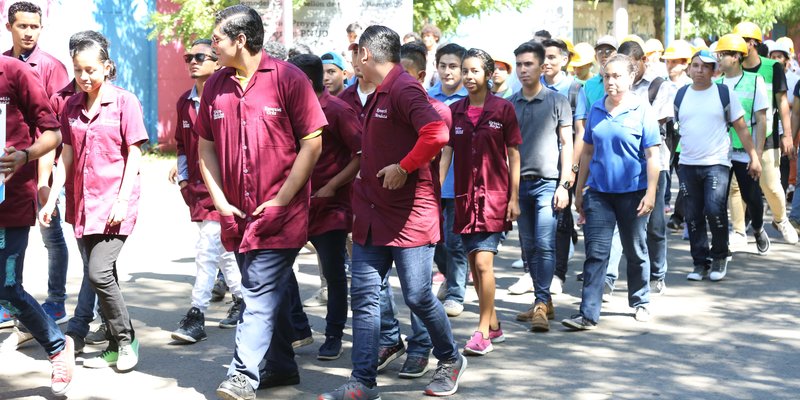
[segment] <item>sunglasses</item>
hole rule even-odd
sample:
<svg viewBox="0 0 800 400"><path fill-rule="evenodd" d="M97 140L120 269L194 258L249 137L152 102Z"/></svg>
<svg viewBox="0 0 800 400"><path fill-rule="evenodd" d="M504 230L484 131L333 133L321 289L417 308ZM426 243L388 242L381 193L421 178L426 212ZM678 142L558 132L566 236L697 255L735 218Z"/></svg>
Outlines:
<svg viewBox="0 0 800 400"><path fill-rule="evenodd" d="M616 50L612 49L596 49L595 51L596 55L603 56L609 56L616 52Z"/></svg>
<svg viewBox="0 0 800 400"><path fill-rule="evenodd" d="M192 60L194 60L199 63L202 63L207 60L214 61L218 60L217 59L217 58L211 55L202 53L199 53L195 54L185 54L183 57L184 61L188 64L192 62Z"/></svg>

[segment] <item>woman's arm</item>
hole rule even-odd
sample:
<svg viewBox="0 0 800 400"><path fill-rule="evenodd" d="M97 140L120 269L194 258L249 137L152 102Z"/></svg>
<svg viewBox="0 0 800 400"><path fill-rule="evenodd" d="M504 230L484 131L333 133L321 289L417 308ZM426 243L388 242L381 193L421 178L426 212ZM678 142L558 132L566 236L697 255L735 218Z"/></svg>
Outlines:
<svg viewBox="0 0 800 400"><path fill-rule="evenodd" d="M510 192L509 201L506 218L507 221L516 221L520 214L519 197L520 169L520 155L518 146L508 146L507 148L509 168L509 188Z"/></svg>

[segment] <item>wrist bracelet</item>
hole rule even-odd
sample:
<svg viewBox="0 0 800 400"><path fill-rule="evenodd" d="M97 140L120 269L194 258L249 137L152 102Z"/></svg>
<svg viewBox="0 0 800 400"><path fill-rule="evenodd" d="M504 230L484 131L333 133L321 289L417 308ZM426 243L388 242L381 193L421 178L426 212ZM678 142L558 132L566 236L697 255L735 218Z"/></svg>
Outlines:
<svg viewBox="0 0 800 400"><path fill-rule="evenodd" d="M402 175L407 176L408 174L408 172L403 169L400 165L399 163L395 165L397 169Z"/></svg>
<svg viewBox="0 0 800 400"><path fill-rule="evenodd" d="M20 150L25 153L25 163L26 165L29 161L29 153L28 149L27 149Z"/></svg>

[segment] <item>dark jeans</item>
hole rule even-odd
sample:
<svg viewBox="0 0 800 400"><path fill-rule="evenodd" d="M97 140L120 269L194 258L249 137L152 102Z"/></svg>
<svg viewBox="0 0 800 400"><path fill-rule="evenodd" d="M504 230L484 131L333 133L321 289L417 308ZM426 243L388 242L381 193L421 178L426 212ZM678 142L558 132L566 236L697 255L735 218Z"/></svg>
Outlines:
<svg viewBox="0 0 800 400"><path fill-rule="evenodd" d="M433 293L431 287L431 275L434 247L430 245L408 248L384 246L361 245L354 243L352 261L351 307L353 315L352 377L364 384L371 386L376 384L378 355L380 340L381 316L379 291L383 281L394 263L400 280L404 298L411 311L417 315L430 333L434 356L441 361L455 360L459 356L457 346L453 339L451 326L443 308Z"/></svg>
<svg viewBox="0 0 800 400"><path fill-rule="evenodd" d="M764 223L764 205L762 197L762 193L759 182L752 179L747 172L747 164L742 162L732 161L731 176L735 175L739 188L742 199L746 207L754 232L763 229Z"/></svg>
<svg viewBox="0 0 800 400"><path fill-rule="evenodd" d="M83 240L77 240L78 247L83 263L83 277L73 317L69 321L66 332L70 333L82 338L86 337L90 328L90 324L94 319L94 313L97 297L90 281L88 272L89 264L89 260ZM113 270L114 278L118 282L117 272L115 263ZM105 320L102 314L102 309L99 313L104 324Z"/></svg>
<svg viewBox="0 0 800 400"><path fill-rule="evenodd" d="M259 372L259 363L266 357L267 361L265 369L278 372L289 373L297 370L292 344L294 333L291 317L291 286L290 281L294 275L292 266L300 249L266 249L251 251L240 255L242 278L242 294L244 306L240 322L236 328L234 356L228 371L228 375L238 372L246 376L253 389L258 387L260 379Z"/></svg>
<svg viewBox="0 0 800 400"><path fill-rule="evenodd" d="M327 281L328 289L328 297L325 335L341 339L347 318L347 281L345 270L347 232L343 230L334 230L310 237L309 240L315 248L320 260L323 275Z"/></svg>
<svg viewBox="0 0 800 400"><path fill-rule="evenodd" d="M24 290L21 280L23 272L25 253L28 243L30 227L14 227L4 228L0 227L0 280L3 284L0 288L0 305L6 309L10 314L18 319L44 348L49 357L61 352L65 345L65 337L52 319L46 314L37 301Z"/></svg>
<svg viewBox="0 0 800 400"><path fill-rule="evenodd" d="M453 300L459 303L463 303L466 289L468 264L467 259L467 255L461 239L461 235L457 234L453 232L453 226L455 214L455 203L454 199L442 199L442 209L444 216L444 239L447 259L445 276L446 278L447 292L445 300Z"/></svg>
<svg viewBox="0 0 800 400"><path fill-rule="evenodd" d="M558 214L553 207L553 199L557 185L557 180L524 180L520 182L519 199L521 213L518 220L519 233L523 250L522 255L530 271L534 284L536 301L548 302L551 298L549 290L555 270L556 236L557 218Z"/></svg>
<svg viewBox="0 0 800 400"><path fill-rule="evenodd" d="M61 209L57 207L49 227L39 225L43 243L48 253L48 295L46 301L63 303L67 299L66 290L66 283L68 263L68 252L62 229L61 213Z"/></svg>
<svg viewBox="0 0 800 400"><path fill-rule="evenodd" d="M647 245L650 263L650 280L663 280L666 275L668 266L667 255L667 229L666 225L667 219L664 211L665 207L665 201L664 194L666 190L669 177L667 171L661 171L659 177L654 207L649 217L647 225Z"/></svg>
<svg viewBox="0 0 800 400"><path fill-rule="evenodd" d="M125 302L118 283L116 267L116 261L128 236L116 235L96 235L86 235L78 239L79 245L84 247L88 261L88 273L89 281L97 296L100 307L106 319L107 325L113 339L108 346L112 348L116 345L127 345L133 341L135 334Z"/></svg>
<svg viewBox="0 0 800 400"><path fill-rule="evenodd" d="M582 297L580 312L585 318L595 323L599 322L604 284L615 224L618 228L621 242L627 263L628 297L630 308L649 304L649 289L650 266L646 240L647 216L636 216L636 210L644 195L644 190L627 193L603 193L588 189L584 195L583 209L586 219L584 230L586 253Z"/></svg>
<svg viewBox="0 0 800 400"><path fill-rule="evenodd" d="M569 254L573 236L576 235L574 224L574 218L571 210L573 202L574 191L574 187L569 190L569 203L566 209L558 213L556 233L555 268L554 275L559 277L562 281L566 281L566 276L568 269Z"/></svg>
<svg viewBox="0 0 800 400"><path fill-rule="evenodd" d="M680 189L684 196L685 206L685 216L689 234L691 255L693 259L693 265L709 267L711 259L717 260L725 258L730 255L728 244L729 239L727 206L729 185L730 168L723 165L699 166L681 165L678 170L680 181ZM706 220L711 231L712 241L709 249Z"/></svg>

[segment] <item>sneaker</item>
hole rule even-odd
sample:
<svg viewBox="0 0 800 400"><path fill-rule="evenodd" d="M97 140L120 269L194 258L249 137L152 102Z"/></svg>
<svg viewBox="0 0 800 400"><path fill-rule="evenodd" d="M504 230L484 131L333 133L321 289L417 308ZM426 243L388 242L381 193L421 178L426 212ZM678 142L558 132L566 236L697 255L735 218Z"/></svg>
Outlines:
<svg viewBox="0 0 800 400"><path fill-rule="evenodd" d="M327 336L325 341L320 347L318 353L317 360L335 360L339 358L343 352L342 347L342 342L341 338L331 336Z"/></svg>
<svg viewBox="0 0 800 400"><path fill-rule="evenodd" d="M610 302L613 295L614 287L607 283L604 283L602 299L602 303L606 303Z"/></svg>
<svg viewBox="0 0 800 400"><path fill-rule="evenodd" d="M318 396L317 400L380 400L381 398L377 386L369 387L362 383L352 378L348 382L333 391L322 394Z"/></svg>
<svg viewBox="0 0 800 400"><path fill-rule="evenodd" d="M58 324L61 324L70 320L65 311L64 302L53 302L45 301L41 306L47 315Z"/></svg>
<svg viewBox="0 0 800 400"><path fill-rule="evenodd" d="M432 284L444 284L445 280L446 282L446 278L441 272L437 272L433 275L432 280Z"/></svg>
<svg viewBox="0 0 800 400"><path fill-rule="evenodd" d="M108 348L99 355L93 358L87 359L83 362L83 366L86 368L96 369L112 367L116 365L119 357L119 351Z"/></svg>
<svg viewBox="0 0 800 400"><path fill-rule="evenodd" d="M243 299L239 298L233 297L232 304L227 313L227 317L223 319L219 323L219 327L224 329L228 329L235 328L239 322L241 317L243 303Z"/></svg>
<svg viewBox="0 0 800 400"><path fill-rule="evenodd" d="M667 227L672 230L677 231L682 230L684 226L683 222L677 217L673 214L667 223Z"/></svg>
<svg viewBox="0 0 800 400"><path fill-rule="evenodd" d="M792 219L789 219L789 221L790 225L794 228L797 233L800 234L800 222L796 220Z"/></svg>
<svg viewBox="0 0 800 400"><path fill-rule="evenodd" d="M463 304L451 299L449 299L444 301L443 306L446 313L449 317L457 317L463 312L464 308Z"/></svg>
<svg viewBox="0 0 800 400"><path fill-rule="evenodd" d="M119 349L118 358L116 365L118 371L123 372L130 371L136 366L138 362L139 346L139 341L135 337L131 344L122 345Z"/></svg>
<svg viewBox="0 0 800 400"><path fill-rule="evenodd" d="M559 294L563 293L563 286L565 282L560 277L556 276L554 276L551 282L550 291L551 295Z"/></svg>
<svg viewBox="0 0 800 400"><path fill-rule="evenodd" d="M778 223L773 220L772 223L773 227L779 231L784 239L787 243L793 245L798 243L798 236L797 231L793 228L788 219L783 220L785 221Z"/></svg>
<svg viewBox="0 0 800 400"><path fill-rule="evenodd" d="M255 391L245 376L239 373L235 373L229 376L217 387L216 394L219 398L227 400L252 400L256 399L256 395Z"/></svg>
<svg viewBox="0 0 800 400"><path fill-rule="evenodd" d="M76 355L82 354L85 347L85 342L84 338L76 334L71 332L68 332L64 335L72 337L73 342L73 346L75 354Z"/></svg>
<svg viewBox="0 0 800 400"><path fill-rule="evenodd" d="M295 385L300 384L300 378L297 370L289 373L280 373L269 370L260 371L260 376L258 389L260 390L275 387Z"/></svg>
<svg viewBox="0 0 800 400"><path fill-rule="evenodd" d="M740 248L746 246L748 242L746 234L741 232L735 231L729 232L729 246L732 248Z"/></svg>
<svg viewBox="0 0 800 400"><path fill-rule="evenodd" d="M398 375L400 378L407 379L417 378L422 376L427 373L428 370L429 358L427 354L423 356L421 355L415 355L409 354L406 359Z"/></svg>
<svg viewBox="0 0 800 400"><path fill-rule="evenodd" d="M762 227L761 231L753 233L755 234L757 248L759 255L764 255L769 251L770 247L770 240L765 230Z"/></svg>
<svg viewBox="0 0 800 400"><path fill-rule="evenodd" d="M33 335L29 332L22 330L18 327L14 326L12 333L0 344L0 353L8 352L12 352L17 350L27 344L32 343Z"/></svg>
<svg viewBox="0 0 800 400"><path fill-rule="evenodd" d="M185 316L179 323L179 329L171 333L171 338L178 341L186 343L194 343L207 339L207 335L204 329L204 315L197 307L192 307Z"/></svg>
<svg viewBox="0 0 800 400"><path fill-rule="evenodd" d="M635 312L634 317L636 321L641 322L647 322L650 320L651 316L649 310L646 306L637 306L635 310Z"/></svg>
<svg viewBox="0 0 800 400"><path fill-rule="evenodd" d="M502 328L500 324L500 322L498 322L498 329L494 330L490 327L489 330L489 340L493 343L500 343L505 342L506 339L503 333Z"/></svg>
<svg viewBox="0 0 800 400"><path fill-rule="evenodd" d="M654 295L664 295L664 294L666 290L666 285L664 280L660 280L651 280L650 283L650 293Z"/></svg>
<svg viewBox="0 0 800 400"><path fill-rule="evenodd" d="M406 350L404 342L401 339L398 343L393 346L387 347L380 347L378 354L378 366L377 371L381 371L387 367L390 363L405 353Z"/></svg>
<svg viewBox="0 0 800 400"><path fill-rule="evenodd" d="M464 348L464 355L484 355L494 350L493 349L492 343L488 338L484 338L483 334L477 330L466 344Z"/></svg>
<svg viewBox="0 0 800 400"><path fill-rule="evenodd" d="M727 258L717 260L713 260L709 277L710 281L719 281L723 279L726 275L727 271L727 266L728 262Z"/></svg>
<svg viewBox="0 0 800 400"><path fill-rule="evenodd" d="M326 306L328 301L327 286L326 287L322 287L311 297L307 299L303 302L303 307L317 307Z"/></svg>
<svg viewBox="0 0 800 400"><path fill-rule="evenodd" d="M522 259L518 259L511 264L511 267L515 269L523 269L524 267L524 262Z"/></svg>
<svg viewBox="0 0 800 400"><path fill-rule="evenodd" d="M533 313L531 321L531 331L538 332L547 332L550 328L547 313L547 305L541 301L537 301L534 305L533 309Z"/></svg>
<svg viewBox="0 0 800 400"><path fill-rule="evenodd" d="M0 307L0 329L5 328L13 327L15 323L14 317L12 316L8 310L1 306Z"/></svg>
<svg viewBox="0 0 800 400"><path fill-rule="evenodd" d="M218 277L216 280L212 290L212 296L210 302L219 302L223 300L229 288L223 279Z"/></svg>
<svg viewBox="0 0 800 400"><path fill-rule="evenodd" d="M577 314L567 319L562 320L562 325L574 331L581 330L591 330L595 329L597 325L586 319L580 314Z"/></svg>
<svg viewBox="0 0 800 400"><path fill-rule="evenodd" d="M108 334L107 327L105 323L101 323L97 329L89 332L85 338L85 343L91 345L100 345L106 343L108 340Z"/></svg>
<svg viewBox="0 0 800 400"><path fill-rule="evenodd" d="M310 333L307 337L296 340L292 342L292 346L295 350L296 349L307 346L313 344L314 340L312 335Z"/></svg>
<svg viewBox="0 0 800 400"><path fill-rule="evenodd" d="M436 296L439 301L444 301L446 297L448 289L447 286L446 282L444 282L439 285Z"/></svg>
<svg viewBox="0 0 800 400"><path fill-rule="evenodd" d="M52 365L51 384L51 390L54 395L59 396L64 396L67 392L71 383L75 366L75 359L74 344L71 337L65 336L65 345L62 351L51 357L50 360Z"/></svg>
<svg viewBox="0 0 800 400"><path fill-rule="evenodd" d="M519 295L534 291L533 281L531 275L528 273L524 273L518 280L517 282L511 285L508 289L509 294L515 295Z"/></svg>
<svg viewBox="0 0 800 400"><path fill-rule="evenodd" d="M579 281L583 281L583 272L576 274L576 280Z"/></svg>
<svg viewBox="0 0 800 400"><path fill-rule="evenodd" d="M702 281L704 277L708 274L708 268L705 266L694 266L694 268L692 272L687 275L687 279L691 281Z"/></svg>
<svg viewBox="0 0 800 400"><path fill-rule="evenodd" d="M458 383L460 379L467 367L467 360L463 355L459 355L457 360L449 362L439 362L436 370L430 383L426 388L424 394L432 396L448 396L454 394L458 388Z"/></svg>

